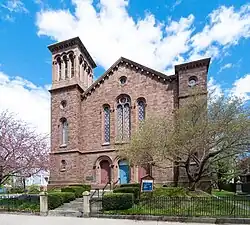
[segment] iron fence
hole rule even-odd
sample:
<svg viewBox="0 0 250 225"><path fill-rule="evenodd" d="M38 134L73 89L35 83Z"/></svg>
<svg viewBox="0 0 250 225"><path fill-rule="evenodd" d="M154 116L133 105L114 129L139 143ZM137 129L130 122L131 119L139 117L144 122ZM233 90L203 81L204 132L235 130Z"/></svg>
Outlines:
<svg viewBox="0 0 250 225"><path fill-rule="evenodd" d="M39 197L39 195L18 194L17 194L2 194L4 195L0 195L0 211L10 211L29 212L39 212L40 208Z"/></svg>
<svg viewBox="0 0 250 225"><path fill-rule="evenodd" d="M229 197L153 197L141 199L135 204L131 208L124 210L111 210L103 211L101 203L97 206L95 211L101 213L113 215L140 215L163 216L193 217L211 217L216 218L225 217L229 217L246 218L250 217L250 196L231 196Z"/></svg>

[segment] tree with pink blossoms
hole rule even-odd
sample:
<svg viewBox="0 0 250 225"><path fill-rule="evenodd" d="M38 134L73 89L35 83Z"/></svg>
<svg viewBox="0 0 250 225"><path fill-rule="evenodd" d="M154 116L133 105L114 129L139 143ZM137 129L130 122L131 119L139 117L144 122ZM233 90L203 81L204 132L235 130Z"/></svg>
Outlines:
<svg viewBox="0 0 250 225"><path fill-rule="evenodd" d="M48 167L48 159L49 147L48 136L38 134L31 126L23 121L16 119L13 114L12 114L7 111L2 111L4 112L0 112L0 185L4 183L9 178L13 176L18 176L25 177L30 176L42 170L46 170Z"/></svg>

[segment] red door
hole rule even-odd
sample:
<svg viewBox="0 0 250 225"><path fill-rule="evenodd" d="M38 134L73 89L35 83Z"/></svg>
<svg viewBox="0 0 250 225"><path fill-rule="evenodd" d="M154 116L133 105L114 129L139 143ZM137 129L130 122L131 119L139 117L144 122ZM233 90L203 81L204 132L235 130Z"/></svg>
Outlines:
<svg viewBox="0 0 250 225"><path fill-rule="evenodd" d="M100 164L101 170L101 182L102 184L106 184L109 180L110 174L110 165L108 161L107 160L103 160L103 162L102 160Z"/></svg>

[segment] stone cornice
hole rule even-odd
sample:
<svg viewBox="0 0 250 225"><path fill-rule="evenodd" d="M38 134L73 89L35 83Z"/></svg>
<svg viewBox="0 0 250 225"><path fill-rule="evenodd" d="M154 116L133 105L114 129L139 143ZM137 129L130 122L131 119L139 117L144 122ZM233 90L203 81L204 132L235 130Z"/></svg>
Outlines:
<svg viewBox="0 0 250 225"><path fill-rule="evenodd" d="M199 60L186 63L178 65L175 66L175 69L176 75L179 71L183 71L195 68L206 67L207 67L207 72L208 70L211 58L206 58L204 59Z"/></svg>
<svg viewBox="0 0 250 225"><path fill-rule="evenodd" d="M48 90L50 93L58 91L62 89L72 89L70 88L74 89L72 88L77 88L82 94L84 91L80 85L76 83L77 84L72 84L67 86L63 86L55 88L50 88L52 89Z"/></svg>
<svg viewBox="0 0 250 225"><path fill-rule="evenodd" d="M99 150L85 151L81 151L78 149L73 149L69 150L62 150L54 152L50 152L51 155L62 154L72 153L87 154L94 154L98 153L111 152L118 151L115 149L103 149Z"/></svg>
<svg viewBox="0 0 250 225"><path fill-rule="evenodd" d="M125 57L120 57L107 71L90 86L82 95L83 99L90 95L98 87L102 84L104 83L105 79L106 79L110 76L121 66L125 66L136 71L137 71L142 74L149 76L154 77L159 80L159 81L164 83L166 82L170 82L176 79L176 76L174 75L168 76L158 71L152 69L140 64L128 59L124 58Z"/></svg>
<svg viewBox="0 0 250 225"><path fill-rule="evenodd" d="M75 37L64 41L53 44L48 46L48 49L52 52L50 53L55 54L60 51L65 50L66 50L73 47L74 46L78 46L83 54L84 54L92 67L93 68L97 67L93 59L83 44L79 37Z"/></svg>

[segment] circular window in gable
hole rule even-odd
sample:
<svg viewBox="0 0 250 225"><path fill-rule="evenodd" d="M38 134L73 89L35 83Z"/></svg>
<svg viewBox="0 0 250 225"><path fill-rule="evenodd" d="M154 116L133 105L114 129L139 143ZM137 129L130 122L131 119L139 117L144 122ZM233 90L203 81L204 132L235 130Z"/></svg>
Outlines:
<svg viewBox="0 0 250 225"><path fill-rule="evenodd" d="M120 77L119 81L120 79L120 84L124 85L126 83L127 79L127 77L123 76L121 77Z"/></svg>
<svg viewBox="0 0 250 225"><path fill-rule="evenodd" d="M193 76L189 78L188 85L191 87L193 87L197 85L197 82L198 80L196 76Z"/></svg>

